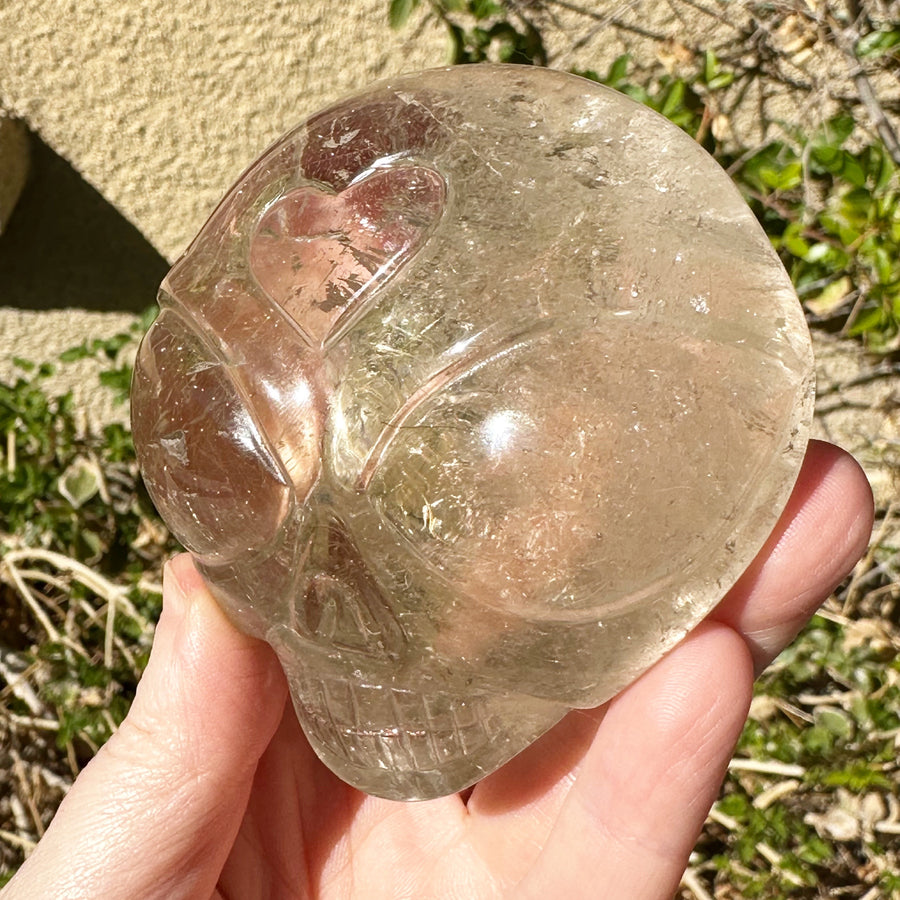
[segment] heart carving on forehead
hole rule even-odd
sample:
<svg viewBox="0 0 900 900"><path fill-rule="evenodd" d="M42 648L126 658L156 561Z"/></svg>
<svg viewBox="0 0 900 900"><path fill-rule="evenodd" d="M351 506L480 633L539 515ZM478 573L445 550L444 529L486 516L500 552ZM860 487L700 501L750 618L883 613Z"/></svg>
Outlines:
<svg viewBox="0 0 900 900"><path fill-rule="evenodd" d="M420 250L443 213L446 190L443 178L435 170L419 165L405 164L376 168L338 193L308 185L288 192L267 208L258 224L250 245L250 267L257 282L296 322L312 345L323 346L346 322L360 314L373 288L393 276Z"/></svg>

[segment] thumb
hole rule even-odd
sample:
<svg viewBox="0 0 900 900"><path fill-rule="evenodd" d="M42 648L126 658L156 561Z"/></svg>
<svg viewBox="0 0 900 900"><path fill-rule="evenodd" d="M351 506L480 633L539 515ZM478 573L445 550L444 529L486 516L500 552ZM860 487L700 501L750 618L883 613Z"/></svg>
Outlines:
<svg viewBox="0 0 900 900"><path fill-rule="evenodd" d="M277 727L285 704L286 684L274 654L265 644L239 633L220 610L186 555L172 561L165 572L163 608L150 659L131 710L122 725L77 779L39 845L2 893L2 900L103 898L107 900L210 897L232 844L246 806L257 762Z"/></svg>

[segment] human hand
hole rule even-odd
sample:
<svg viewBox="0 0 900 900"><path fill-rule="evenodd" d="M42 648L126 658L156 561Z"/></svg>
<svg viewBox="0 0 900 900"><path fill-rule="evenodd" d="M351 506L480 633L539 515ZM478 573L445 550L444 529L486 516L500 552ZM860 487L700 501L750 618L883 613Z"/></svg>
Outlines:
<svg viewBox="0 0 900 900"><path fill-rule="evenodd" d="M538 742L465 794L412 804L367 797L339 781L315 758L293 714L279 665L269 647L238 632L221 613L186 555L171 561L166 574L163 609L151 658L130 713L118 731L80 775L39 846L1 895L3 900L136 900L295 898L410 898L578 897L658 900L672 896L718 789L748 710L753 679L789 642L864 551L872 525L872 494L856 462L832 445L812 442L788 507L757 559L706 621L624 692L600 709L573 711Z"/></svg>

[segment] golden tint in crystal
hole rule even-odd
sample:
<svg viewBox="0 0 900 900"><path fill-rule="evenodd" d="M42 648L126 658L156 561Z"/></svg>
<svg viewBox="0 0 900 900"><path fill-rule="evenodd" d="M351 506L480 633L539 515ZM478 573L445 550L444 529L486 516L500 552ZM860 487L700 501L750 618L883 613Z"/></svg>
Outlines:
<svg viewBox="0 0 900 900"><path fill-rule="evenodd" d="M161 286L160 315L139 350L133 392L133 432L147 486L169 526L196 558L217 599L238 627L271 643L287 673L297 714L315 751L341 778L369 793L396 799L432 798L461 789L502 765L573 708L601 704L666 652L714 606L759 550L785 504L804 452L811 413L812 357L802 310L769 242L728 178L692 139L651 111L604 87L557 71L514 67L468 66L392 78L311 117L268 149L231 190Z"/></svg>

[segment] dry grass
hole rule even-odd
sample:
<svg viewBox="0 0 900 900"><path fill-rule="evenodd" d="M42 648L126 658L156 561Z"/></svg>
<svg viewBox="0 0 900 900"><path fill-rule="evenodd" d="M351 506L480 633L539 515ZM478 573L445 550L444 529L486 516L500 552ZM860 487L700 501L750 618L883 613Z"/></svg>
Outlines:
<svg viewBox="0 0 900 900"><path fill-rule="evenodd" d="M807 630L761 679L751 718L725 785L696 848L679 895L686 900L750 897L851 898L870 900L900 892L900 791L900 507L890 502L898 456L878 424L898 407L898 368L893 356L870 360L854 345L833 352L853 354L856 365L848 371L828 369L820 403L820 425L840 441L877 448L866 461L882 485L876 530L868 554ZM32 373L0 398L0 501L7 516L0 537L0 884L32 850L78 772L122 719L146 661L159 602L160 565L173 544L141 493L134 461L121 434L90 437L64 426L69 410L39 403L40 378ZM739 150L813 130L838 108L853 112L860 142L878 137L900 163L896 138L900 99L897 58L856 59L858 37L900 20L899 3L778 2L765 4L685 0L608 4L583 0L518 0L514 15L533 21L543 32L552 66L603 69L625 50L634 57L635 77L649 81L693 70L709 48L736 76L727 89L706 97L705 121L718 140ZM57 477L64 471L88 477L88 484L72 477L68 500ZM845 415L839 427L833 417L838 406Z"/></svg>

